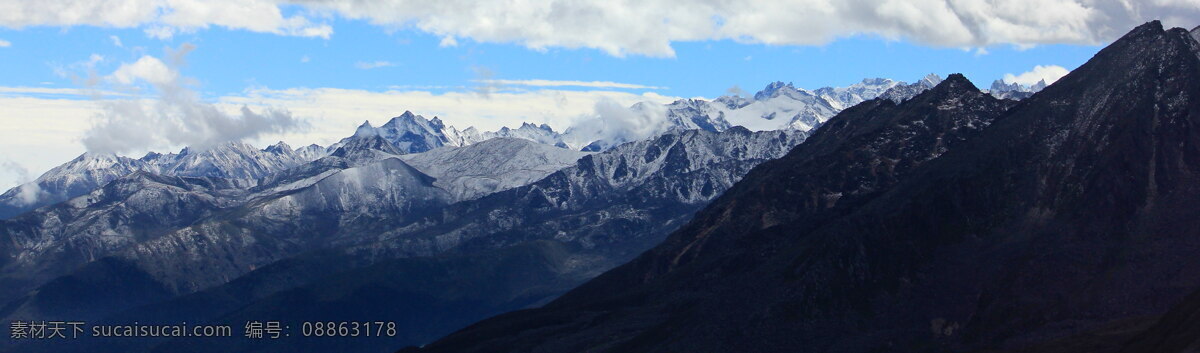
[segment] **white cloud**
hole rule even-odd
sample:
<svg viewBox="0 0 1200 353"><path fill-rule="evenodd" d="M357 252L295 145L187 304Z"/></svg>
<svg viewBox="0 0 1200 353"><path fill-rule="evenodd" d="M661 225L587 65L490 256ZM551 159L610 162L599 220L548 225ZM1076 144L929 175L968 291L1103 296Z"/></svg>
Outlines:
<svg viewBox="0 0 1200 353"><path fill-rule="evenodd" d="M15 183L21 184L17 190L16 198L17 206L29 205L38 201L45 193L38 184L29 182L33 180L28 170L24 166L9 160L4 160L0 162L0 171L7 172Z"/></svg>
<svg viewBox="0 0 1200 353"><path fill-rule="evenodd" d="M168 84L179 79L178 72L168 66L156 57L145 55L133 63L122 64L115 72L108 76L108 78L122 85L131 85L136 83L142 81L157 85Z"/></svg>
<svg viewBox="0 0 1200 353"><path fill-rule="evenodd" d="M598 102L609 101L625 108L638 102L647 101L666 104L679 98L651 93L638 94L627 92L602 90L584 91L547 89L515 92L492 92L487 95L482 95L472 90L437 93L420 90L392 90L383 92L332 88L296 88L280 90L262 89L249 90L245 96L231 96L220 99L226 107L248 106L284 106L297 116L306 117L312 126L308 130L264 137L265 140L280 139L297 146L311 143L328 144L348 135L366 118L379 125L407 110L429 117L437 116L447 123L461 129L471 126L486 130L494 130L503 126L516 127L523 122L546 123L559 131L596 116Z"/></svg>
<svg viewBox="0 0 1200 353"><path fill-rule="evenodd" d="M673 41L727 40L780 45L813 45L852 35L875 35L892 39L908 39L922 44L949 47L979 47L1000 44L1034 45L1048 43L1098 43L1114 39L1136 25L1155 18L1166 19L1168 25L1192 25L1200 21L1200 4L1193 0L1158 1L1098 0L1018 0L996 1L962 0L894 0L872 1L786 0L774 1L738 0L655 0L635 1L585 0L558 0L531 2L448 0L434 2L413 0L371 1L300 0L309 7L328 9L349 18L363 19L386 27L411 27L442 37L468 38L481 42L517 43L538 50L554 47L599 49L617 57L632 54L654 56L674 56Z"/></svg>
<svg viewBox="0 0 1200 353"><path fill-rule="evenodd" d="M364 62L360 61L360 62L355 63L355 67L359 69L367 70L371 69L387 67L396 66L397 64L388 61L384 61Z"/></svg>
<svg viewBox="0 0 1200 353"><path fill-rule="evenodd" d="M11 96L0 94L0 105L5 108L0 110L0 126L5 126L0 131L0 160L7 160L20 165L36 175L79 155L85 150L78 139L90 123L88 118L99 110L96 102L77 99L67 99L61 96L45 97ZM11 172L0 172L0 190L7 190L31 178L22 178Z"/></svg>
<svg viewBox="0 0 1200 353"><path fill-rule="evenodd" d="M1132 1L1128 0L894 0L866 1L792 0L655 0L633 1L588 0L508 1L449 0L435 1L402 0L384 1L298 0L43 0L0 2L0 27L55 26L86 25L125 28L141 28L152 37L169 38L178 33L216 27L284 35L329 38L334 28L312 19L327 20L335 16L365 20L385 28L413 28L441 37L441 46L454 46L462 37L481 42L516 43L538 51L550 48L593 48L615 55L674 56L673 42L722 40L779 45L818 45L845 36L872 35L892 39L908 39L922 44L946 47L982 47L1006 43L1023 47L1051 43L1100 43L1112 40L1139 24L1152 19L1163 19L1167 25L1189 27L1200 22L1200 3L1195 0ZM283 8L295 9L290 16L284 14Z"/></svg>
<svg viewBox="0 0 1200 353"><path fill-rule="evenodd" d="M217 1L195 0L45 0L41 1L5 1L0 4L0 27L21 28L31 26L70 26L85 25L121 28L145 27L148 35L159 38L168 38L179 32L187 32L217 26L232 29L295 36L328 38L332 33L332 26L316 23L303 16L284 16L279 3L268 0L221 0Z"/></svg>
<svg viewBox="0 0 1200 353"><path fill-rule="evenodd" d="M6 47L10 47L11 46L11 42L4 40L0 39L0 48Z"/></svg>
<svg viewBox="0 0 1200 353"><path fill-rule="evenodd" d="M666 130L667 116L667 108L661 104L639 104L633 109L627 104L608 99L598 101L594 105L594 113L588 115L573 124L565 142L578 146L584 146L596 140L626 142L618 140L624 138L634 140L646 138Z"/></svg>
<svg viewBox="0 0 1200 353"><path fill-rule="evenodd" d="M488 79L477 79L472 82L501 86L504 85L546 87L578 87L601 88L640 89L648 89L655 90L668 89L665 87L653 86L605 81L585 81L563 80L546 80L540 79L518 80Z"/></svg>
<svg viewBox="0 0 1200 353"><path fill-rule="evenodd" d="M124 96L128 94L113 91L84 88L60 88L38 87L0 87L0 96L7 94L14 95L29 95L33 94L42 95L51 95L74 96L82 97L103 96ZM42 84L52 84L52 82L42 82Z"/></svg>
<svg viewBox="0 0 1200 353"><path fill-rule="evenodd" d="M149 83L158 96L146 98L98 101L100 110L94 114L93 123L83 134L82 143L89 151L127 153L182 146L205 148L218 143L251 139L270 133L282 133L296 129L303 124L288 111L267 107L256 112L246 107L221 107L202 101L198 95L186 86L187 79L179 74L177 66L194 47L185 43L180 49L168 52L171 65L153 56L143 56L133 63L122 64L116 71L105 77L117 87Z"/></svg>
<svg viewBox="0 0 1200 353"><path fill-rule="evenodd" d="M457 87L460 91L434 93L423 88L406 87L387 91L372 91L334 88L250 89L243 94L217 98L213 104L202 102L189 91L178 93L183 96L92 100L69 98L70 94L91 95L87 89L0 87L0 144L0 159L12 160L39 174L84 152L86 143L95 150L113 150L132 157L140 157L145 150L165 152L190 144L216 143L225 128L254 134L250 136L223 135L227 138L239 138L262 147L281 139L295 147L315 143L327 145L347 136L366 118L379 125L407 110L430 117L439 116L448 124L461 128L472 126L486 130L518 126L523 122L546 123L560 131L587 121L589 126L610 132L638 127L623 122L638 121L639 117L612 122L589 121L601 115L608 117L627 117L614 107L628 107L643 100L663 105L679 98L657 94L606 90L563 90L547 89L494 92L484 97L469 87ZM275 121L274 107L286 107L293 120L303 119L304 129L282 129L262 128L262 123ZM0 172L0 190L19 184L14 176Z"/></svg>
<svg viewBox="0 0 1200 353"><path fill-rule="evenodd" d="M114 35L110 35L109 37L114 46L119 47L124 47L122 41L119 36Z"/></svg>
<svg viewBox="0 0 1200 353"><path fill-rule="evenodd" d="M446 36L441 39L439 43L439 47L454 47L458 45L458 43L456 39L452 36Z"/></svg>
<svg viewBox="0 0 1200 353"><path fill-rule="evenodd" d="M1041 80L1045 80L1046 84L1051 84L1069 73L1070 71L1060 66L1054 65L1037 65L1032 70L1016 75L1010 73L1003 76L1003 81L1007 83L1017 83L1026 86L1031 86L1038 83Z"/></svg>

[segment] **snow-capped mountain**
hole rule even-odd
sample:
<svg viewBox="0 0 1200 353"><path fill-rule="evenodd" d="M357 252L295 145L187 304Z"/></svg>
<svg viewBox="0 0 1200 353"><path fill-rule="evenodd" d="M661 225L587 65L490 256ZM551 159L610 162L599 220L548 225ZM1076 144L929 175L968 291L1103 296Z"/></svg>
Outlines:
<svg viewBox="0 0 1200 353"><path fill-rule="evenodd" d="M916 82L911 84L906 84L902 83L894 86L881 94L879 98L891 100L896 103L900 103L913 97L940 84L943 80L940 76L933 74L929 74Z"/></svg>
<svg viewBox="0 0 1200 353"><path fill-rule="evenodd" d="M65 202L31 211L7 220L0 220L0 235L5 239L0 246L0 301L10 300L44 281L62 274L88 262L96 260L132 244L149 240L190 224L219 210L239 204L245 192L244 187L222 178L163 176L139 170L118 177L101 187Z"/></svg>
<svg viewBox="0 0 1200 353"><path fill-rule="evenodd" d="M987 92L997 98L1019 100L1027 98L1047 87L1047 82L1043 79L1031 86L1026 86L1015 82L1007 83L1002 80L995 80Z"/></svg>
<svg viewBox="0 0 1200 353"><path fill-rule="evenodd" d="M659 241L694 212L738 180L751 167L788 151L807 134L796 130L751 132L742 127L719 133L696 130L669 133L652 139L627 143L601 153L591 154L535 183L448 206L426 218L378 235L359 236L363 243L331 251L303 254L256 270L223 285L122 314L128 317L149 317L160 308L185 308L191 320L237 321L246 316L267 315L292 319L321 316L323 307L336 307L337 312L383 314L407 327L397 341L404 345L425 342L488 315L531 305L553 298L579 283L638 254ZM187 345L198 351L244 351L239 342L218 342L188 341ZM404 302L400 307L393 301L355 300L359 295L380 296ZM396 342L386 342L365 351L390 351ZM337 273L350 273L358 284L345 284ZM297 307L317 309L279 312L280 307ZM296 295L317 288L323 293L317 296ZM123 278L108 285L127 286ZM411 289L394 292L394 284ZM280 342L286 351L292 343ZM178 348L180 342L164 343ZM182 253L172 258L190 258ZM231 300L209 300L215 296Z"/></svg>
<svg viewBox="0 0 1200 353"><path fill-rule="evenodd" d="M626 143L601 153L585 156L569 167L555 172L537 182L453 205L435 219L427 222L430 226L425 229L402 228L387 232L383 237L396 239L392 245L405 253L452 247L489 234L522 234L522 238L540 237L562 240L570 239L591 246L608 241L626 241L613 238L618 233L651 242L689 216L694 208L707 203L739 179L752 166L785 153L805 138L807 133L794 130L752 132L740 126L721 132L691 130L669 133L650 139ZM436 238L435 243L427 243L426 235ZM655 234L650 240L636 234Z"/></svg>
<svg viewBox="0 0 1200 353"><path fill-rule="evenodd" d="M461 147L445 147L422 153L401 155L400 158L417 169L437 179L433 184L450 192L458 200L474 199L489 194L525 185L538 180L558 170L572 165L579 159L588 154L523 139L508 137L499 137Z"/></svg>
<svg viewBox="0 0 1200 353"><path fill-rule="evenodd" d="M76 158L48 171L33 181L11 189L0 196L0 219L12 217L25 211L66 200L72 197L84 194L118 177L147 168L147 162L110 154L84 153Z"/></svg>
<svg viewBox="0 0 1200 353"><path fill-rule="evenodd" d="M272 173L287 169L305 162L302 158L295 154L291 147L281 142L261 150L247 144L238 142L223 143L203 151L185 147L179 154L156 158L148 163L151 167L151 172L164 175L200 177L204 176L253 181Z"/></svg>
<svg viewBox="0 0 1200 353"><path fill-rule="evenodd" d="M496 131L492 132L484 132L480 133L473 127L467 129L462 133L464 142L462 145L470 144L497 138L514 138L528 140L547 145L563 148L571 148L563 142L563 137L560 133L553 130L549 125L545 124L537 125L529 123L523 123L518 129L511 129L507 127L503 127Z"/></svg>
<svg viewBox="0 0 1200 353"><path fill-rule="evenodd" d="M698 129L715 132L724 131L733 126L742 126L754 131L786 129L809 131L844 109L890 92L898 99L910 97L935 85L942 80L937 75L931 74L912 84L881 78L866 79L846 87L824 87L812 91L795 87L792 83L773 82L750 98L736 96L722 96L712 100L698 99L682 99L663 106L647 102L637 103L627 108L632 121L616 122L600 117L585 121L560 132L545 124L538 125L526 123L515 129L504 127L496 131L481 131L474 127L460 129L446 125L437 117L429 119L408 111L377 128L367 121L357 129L356 134L374 133L393 143L404 153L419 153L445 146L465 146L498 137L518 138L569 149L595 152L607 150L623 143L650 138L669 132ZM335 144L326 151L337 149Z"/></svg>
<svg viewBox="0 0 1200 353"><path fill-rule="evenodd" d="M437 117L429 119L406 110L402 115L393 118L381 126L375 127L368 121L359 126L354 135L359 136L374 134L395 145L403 154L412 153L420 153L446 146L453 147L465 146L499 137L523 139L558 147L568 147L561 141L561 135L545 124L537 125L526 123L516 129L504 127L496 131L481 131L474 127L459 130L453 126L447 126ZM341 141L326 149L332 151L345 141Z"/></svg>
<svg viewBox="0 0 1200 353"><path fill-rule="evenodd" d="M818 126L840 111L844 109L891 92L891 96L910 97L934 86L942 80L937 75L931 74L912 84L882 78L866 79L847 87L824 87L812 91L795 87L792 83L773 82L750 98L735 96L723 96L710 101L697 99L676 101L668 106L670 121L677 122L668 127L685 126L691 121L695 124L684 128L697 128L713 131L722 131L729 126L743 126L753 131L788 129L808 131Z"/></svg>
<svg viewBox="0 0 1200 353"><path fill-rule="evenodd" d="M313 161L325 156L330 152L327 148L316 144L311 144L296 149L294 152L299 159L306 161Z"/></svg>
<svg viewBox="0 0 1200 353"><path fill-rule="evenodd" d="M826 87L815 90L814 93L828 101L834 108L840 111L868 100L874 99L888 90L903 83L884 78L868 78L844 88L840 87L836 88L830 87Z"/></svg>
<svg viewBox="0 0 1200 353"><path fill-rule="evenodd" d="M165 176L214 177L234 179L239 183L249 185L259 178L304 163L307 157L297 154L288 146L282 143L260 150L244 143L230 142L204 150L185 148L179 153L163 154L151 152L138 160L113 154L85 153L76 158L45 173L32 182L11 189L0 196L0 219L11 217L29 210L67 200L90 192L120 177L138 171L144 171Z"/></svg>

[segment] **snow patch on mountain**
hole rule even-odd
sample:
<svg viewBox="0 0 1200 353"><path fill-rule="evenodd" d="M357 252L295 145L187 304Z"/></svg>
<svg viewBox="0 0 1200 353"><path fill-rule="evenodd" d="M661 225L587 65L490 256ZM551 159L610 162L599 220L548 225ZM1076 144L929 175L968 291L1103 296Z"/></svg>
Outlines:
<svg viewBox="0 0 1200 353"><path fill-rule="evenodd" d="M461 147L445 147L418 154L408 154L398 157L417 169L438 179L433 184L450 192L458 200L474 199L488 194L521 186L534 182L560 169L568 167L589 153L573 151L524 139L509 137L500 137Z"/></svg>
<svg viewBox="0 0 1200 353"><path fill-rule="evenodd" d="M1020 100L1029 97L1048 86L1045 78L1030 86L1020 84L1016 82L1007 83L1003 80L995 80L986 92L999 99L1007 99Z"/></svg>

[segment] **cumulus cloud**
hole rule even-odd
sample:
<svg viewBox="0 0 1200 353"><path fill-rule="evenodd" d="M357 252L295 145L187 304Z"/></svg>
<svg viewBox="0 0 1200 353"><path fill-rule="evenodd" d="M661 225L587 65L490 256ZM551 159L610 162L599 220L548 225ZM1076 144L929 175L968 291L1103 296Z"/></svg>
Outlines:
<svg viewBox="0 0 1200 353"><path fill-rule="evenodd" d="M38 184L32 181L29 171L21 165L12 161L5 160L0 162L0 170L1 170L11 175L17 183L22 183L17 188L16 198L14 200L17 206L24 206L31 205L37 202L45 193Z"/></svg>
<svg viewBox="0 0 1200 353"><path fill-rule="evenodd" d="M187 44L169 54L171 64L149 55L141 57L136 62L123 64L110 75L105 76L106 81L118 87L148 84L158 96L151 98L108 100L99 102L101 110L95 115L93 124L84 134L82 143L89 151L107 153L124 153L182 146L189 146L202 149L220 143L254 138L266 133L282 133L299 128L303 124L288 111L267 107L258 113L245 106L232 109L222 109L215 105L204 101L186 85L187 79L179 74L178 65L193 47Z"/></svg>
<svg viewBox="0 0 1200 353"><path fill-rule="evenodd" d="M433 2L412 0L372 1L300 0L301 4L386 26L408 26L443 37L469 38L476 41L517 43L540 51L551 47L600 49L612 55L674 56L672 41L726 40L779 45L820 45L840 37L865 34L946 47L980 47L998 44L1032 45L1048 43L1098 43L1114 39L1136 25L1152 19L1165 19L1168 25L1190 26L1200 22L1200 4L1193 0L1130 1L1126 0L1010 0L1006 1L936 0L840 1L810 0L759 1L751 0L648 0L644 1L558 0L514 3L507 1L449 0Z"/></svg>
<svg viewBox="0 0 1200 353"><path fill-rule="evenodd" d="M1037 84L1040 80L1045 80L1046 84L1051 84L1069 73L1070 71L1060 66L1054 65L1037 65L1032 70L1016 75L1010 73L1003 76L1003 81L1007 83L1015 83L1027 86L1031 86Z"/></svg>
<svg viewBox="0 0 1200 353"><path fill-rule="evenodd" d="M32 26L70 26L85 25L121 28L145 27L148 35L161 38L168 38L178 32L188 32L215 26L231 29L296 36L329 38L333 31L331 26L313 22L306 17L298 15L285 16L278 2L267 0L220 0L216 1L198 0L46 0L42 1L5 1L0 4L0 26L17 29Z"/></svg>
<svg viewBox="0 0 1200 353"><path fill-rule="evenodd" d="M328 144L348 135L366 117L377 126L406 110L429 117L437 116L447 123L460 129L472 126L485 130L494 130L503 126L514 127L520 126L522 122L545 123L560 131L598 116L598 102L609 101L624 109L639 102L647 101L662 105L680 98L661 95L652 92L640 93L606 90L560 90L546 89L523 91L497 91L485 96L465 86L462 91L452 91L436 93L423 90L394 90L381 92L361 90L329 88L300 88L279 90L261 89L250 90L246 96L230 96L222 99L222 104L231 107L247 105L285 106L296 115L318 117L311 120L312 128L276 137L296 146L311 143Z"/></svg>
<svg viewBox="0 0 1200 353"><path fill-rule="evenodd" d="M11 42L4 40L0 39L0 48L5 47L9 47L11 46Z"/></svg>
<svg viewBox="0 0 1200 353"><path fill-rule="evenodd" d="M651 86L636 84L622 83L607 81L584 81L562 80L548 80L540 79L518 80L486 79L477 79L472 81L486 84L497 85L531 86L540 87L578 87L601 88L640 89L646 89L655 90L668 89L665 87Z"/></svg>
<svg viewBox="0 0 1200 353"><path fill-rule="evenodd" d="M596 102L593 115L572 125L566 133L565 139L569 143L579 146L585 146L590 143L599 140L612 141L616 143L626 142L650 137L666 130L667 116L666 107L661 104L645 103L640 103L631 108L618 102L606 99Z"/></svg>
<svg viewBox="0 0 1200 353"><path fill-rule="evenodd" d="M367 70L386 67L396 66L397 64L387 61L382 61L364 62L360 61L355 64L355 67L359 69Z"/></svg>
<svg viewBox="0 0 1200 353"><path fill-rule="evenodd" d="M1148 20L1163 19L1168 25L1189 27L1200 22L1200 3L1194 0L1017 0L995 1L965 0L895 0L873 1L786 0L774 1L740 0L655 0L633 1L588 0L553 0L528 2L460 0L425 1L411 0L374 1L358 0L44 0L0 2L0 27L87 25L126 28L139 27L152 37L169 38L177 33L217 26L232 29L287 35L328 38L333 32L332 27L312 19L326 20L334 16L364 20L388 28L413 28L438 36L442 47L458 45L458 39L497 43L516 43L538 51L550 48L593 48L615 55L674 56L673 42L722 40L779 45L818 45L845 36L871 35L944 47L983 47L999 44L1026 46L1051 43L1097 44L1114 39L1129 29ZM295 9L294 14L285 16L282 8Z"/></svg>
<svg viewBox="0 0 1200 353"><path fill-rule="evenodd" d="M108 77L117 83L124 85L133 85L140 81L144 81L154 85L168 85L178 80L179 78L178 72L157 58L148 55L140 57L136 62L129 64L123 64L114 72Z"/></svg>
<svg viewBox="0 0 1200 353"><path fill-rule="evenodd" d="M110 35L109 38L113 45L117 47L124 47L122 41L119 36L114 35Z"/></svg>

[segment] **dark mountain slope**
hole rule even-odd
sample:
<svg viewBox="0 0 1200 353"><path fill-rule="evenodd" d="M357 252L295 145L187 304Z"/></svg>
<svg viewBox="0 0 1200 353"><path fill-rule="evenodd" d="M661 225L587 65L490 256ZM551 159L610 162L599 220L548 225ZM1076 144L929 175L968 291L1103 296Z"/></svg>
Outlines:
<svg viewBox="0 0 1200 353"><path fill-rule="evenodd" d="M117 252L130 245L154 239L226 208L236 206L238 197L245 194L235 182L227 179L162 176L139 171L117 178L103 187L66 202L32 211L10 219L0 220L0 302L6 303L48 280L66 273L86 263ZM8 315L4 310L0 310L0 318Z"/></svg>
<svg viewBox="0 0 1200 353"><path fill-rule="evenodd" d="M179 295L223 284L258 267L293 256L327 247L335 241L372 234L372 230L390 222L402 223L446 205L451 195L432 185L433 179L374 146L391 146L385 142L364 143L356 153L336 153L294 171L312 173L303 176L290 172L277 179L266 179L265 188L243 198L237 206L210 212L203 219L181 224L167 232L148 239L119 238L125 246L106 254L97 254L96 260L111 257L110 261L77 262L66 275L35 289L6 305L0 316L9 319L54 319L91 320L138 305L143 305L166 299L160 292ZM141 298L133 288L145 288L147 279L163 290L148 291ZM166 205L205 210L181 199ZM108 297L118 297L121 304L89 306L94 302L103 302ZM155 193L153 200L173 201L176 195ZM348 143L342 149L354 147L355 143ZM119 202L120 207L137 208ZM383 141L376 135L368 139ZM370 159L380 154L387 158ZM138 223L148 227L154 224Z"/></svg>
<svg viewBox="0 0 1200 353"><path fill-rule="evenodd" d="M1200 174L1200 59L1196 42L1183 29L1164 30L1157 21L1135 29L1058 82L1012 108L978 136L899 177L895 187L850 194L826 210L804 204L821 205L820 190L859 190L834 188L845 180L872 180L881 174L875 169L822 183L811 183L803 175L821 174L819 166L792 171L798 152L821 145L805 143L782 161L764 164L656 249L586 284L541 309L512 313L479 323L429 346L425 351L602 352L678 351L787 352L963 351L1020 346L1112 325L1120 320L1163 313L1200 284ZM840 148L834 151L850 157L856 149ZM960 106L946 101L938 110ZM832 134L832 126L813 135Z"/></svg>
<svg viewBox="0 0 1200 353"><path fill-rule="evenodd" d="M588 157L533 184L451 205L428 220L387 232L386 240L296 256L257 269L225 285L120 313L109 321L185 319L189 322L224 322L238 325L241 318L270 312L272 317L313 319L336 311L365 320L385 319L408 323L396 340L349 341L360 351L390 351L398 345L424 343L490 315L542 304L649 248L691 217L692 213L740 179L741 175L763 161L780 157L807 136L799 132L750 132L742 127L723 132L685 131L627 144ZM240 350L245 342L200 341L187 343L196 350ZM294 340L276 343L272 349L289 350L314 349L310 341ZM489 277L459 268L469 262L475 269L502 268L510 275ZM111 351L143 350L155 342L141 341ZM405 302L355 300L364 296L403 297ZM543 256L550 260L542 262L510 262L515 257ZM431 281L430 274L440 271L461 274ZM96 347L84 346L75 351L96 351ZM465 295L462 287L480 288ZM321 291L320 296L296 295ZM162 348L177 346L169 341Z"/></svg>

